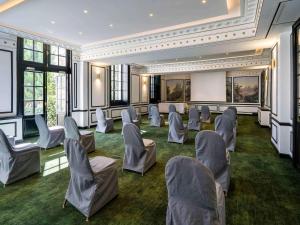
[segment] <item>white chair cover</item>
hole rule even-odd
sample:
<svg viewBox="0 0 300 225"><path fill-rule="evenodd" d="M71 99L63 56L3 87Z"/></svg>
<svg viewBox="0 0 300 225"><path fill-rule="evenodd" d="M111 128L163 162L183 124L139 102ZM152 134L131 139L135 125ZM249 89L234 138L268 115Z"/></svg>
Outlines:
<svg viewBox="0 0 300 225"><path fill-rule="evenodd" d="M225 143L221 136L215 132L205 130L207 131L202 131L198 133L195 139L196 157L202 163L211 170L214 175L215 180L221 185L224 192L228 192L230 181L230 169L229 160L227 159L227 155Z"/></svg>
<svg viewBox="0 0 300 225"><path fill-rule="evenodd" d="M190 108L189 110L189 114L188 129L191 130L200 131L200 116L199 111L195 108Z"/></svg>
<svg viewBox="0 0 300 225"><path fill-rule="evenodd" d="M210 110L208 106L205 105L201 107L201 121L205 123L210 123L210 115L211 117L210 112Z"/></svg>
<svg viewBox="0 0 300 225"><path fill-rule="evenodd" d="M128 111L132 121L138 121L138 122L140 125L142 121L141 120L141 114L136 112L135 108L131 105L128 107Z"/></svg>
<svg viewBox="0 0 300 225"><path fill-rule="evenodd" d="M163 115L161 115L160 116L159 111L157 106L152 106L151 109L151 115L152 115L151 117L150 126L160 127L164 125L164 119Z"/></svg>
<svg viewBox="0 0 300 225"><path fill-rule="evenodd" d="M12 147L7 138L7 137L1 129L0 130L0 181L4 184L9 184L15 182L31 175L35 173L40 173L40 148L38 145L26 143L20 144L13 146Z"/></svg>
<svg viewBox="0 0 300 225"><path fill-rule="evenodd" d="M124 169L135 171L143 174L155 164L156 160L156 145L154 141L147 139L142 139L139 129L137 126L131 123L126 123L123 129L123 134L125 146L125 151L124 155L123 168Z"/></svg>
<svg viewBox="0 0 300 225"><path fill-rule="evenodd" d="M175 112L171 112L169 115L168 121L169 123L168 142L172 142L184 144L183 143L187 140L188 136L188 131L187 126L184 125L182 121L182 119L179 113Z"/></svg>
<svg viewBox="0 0 300 225"><path fill-rule="evenodd" d="M226 115L220 115L215 118L215 130L223 139L225 143L227 151L234 151L235 149L236 141L236 137L234 134L234 128L232 120L232 118Z"/></svg>
<svg viewBox="0 0 300 225"><path fill-rule="evenodd" d="M35 116L35 120L39 133L39 138L37 143L39 146L40 147L46 149L55 147L63 143L63 142L65 138L64 127L60 126L56 126L48 128L48 127L44 119L41 115L37 115Z"/></svg>
<svg viewBox="0 0 300 225"><path fill-rule="evenodd" d="M169 106L169 113L174 112L176 112L176 108L175 105L171 104Z"/></svg>
<svg viewBox="0 0 300 225"><path fill-rule="evenodd" d="M97 132L106 133L113 130L114 126L114 122L112 118L106 118L104 114L104 113L101 108L97 108L96 110L97 124L96 130Z"/></svg>
<svg viewBox="0 0 300 225"><path fill-rule="evenodd" d="M65 126L65 132L66 138L71 139L78 140L82 146L87 152L88 153L95 151L95 141L94 134L92 131L80 130L78 128L75 120L71 117L66 117L64 122Z"/></svg>
<svg viewBox="0 0 300 225"><path fill-rule="evenodd" d="M89 217L93 215L115 197L118 193L118 175L116 165L116 160L106 157L98 156L89 160L87 156L87 153L78 140L71 139L67 138L64 143L65 151L69 164L71 176L68 188L65 197L65 199L80 211L84 216Z"/></svg>
<svg viewBox="0 0 300 225"><path fill-rule="evenodd" d="M166 225L225 225L225 203L222 188L215 182L214 177L210 170L197 160L183 156L177 156L170 159L166 165L165 174L168 193L168 203L166 221Z"/></svg>

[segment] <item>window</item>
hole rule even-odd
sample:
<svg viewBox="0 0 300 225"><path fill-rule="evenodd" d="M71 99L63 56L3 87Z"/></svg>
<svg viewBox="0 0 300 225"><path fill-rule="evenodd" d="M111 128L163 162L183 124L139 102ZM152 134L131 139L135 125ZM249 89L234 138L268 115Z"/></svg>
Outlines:
<svg viewBox="0 0 300 225"><path fill-rule="evenodd" d="M51 45L50 48L50 64L52 65L65 67L66 65L66 49L61 47Z"/></svg>
<svg viewBox="0 0 300 225"><path fill-rule="evenodd" d="M114 65L110 67L111 89L111 96L110 94L111 100L111 105L124 105L128 104L128 96L129 90L128 92L129 81L128 83L129 77L129 65L125 65L121 64L123 65Z"/></svg>
<svg viewBox="0 0 300 225"><path fill-rule="evenodd" d="M25 61L29 61L39 63L43 63L44 61L44 47L42 42L32 40L28 39L23 39L23 60Z"/></svg>
<svg viewBox="0 0 300 225"><path fill-rule="evenodd" d="M231 104L232 100L232 77L226 77L226 102L230 102Z"/></svg>
<svg viewBox="0 0 300 225"><path fill-rule="evenodd" d="M43 72L25 70L24 73L24 115L27 116L41 114L45 113L44 112L44 76Z"/></svg>
<svg viewBox="0 0 300 225"><path fill-rule="evenodd" d="M150 89L149 87L150 93L150 103L156 103L160 102L160 87L161 89L160 82L161 82L160 75L151 75L150 80Z"/></svg>

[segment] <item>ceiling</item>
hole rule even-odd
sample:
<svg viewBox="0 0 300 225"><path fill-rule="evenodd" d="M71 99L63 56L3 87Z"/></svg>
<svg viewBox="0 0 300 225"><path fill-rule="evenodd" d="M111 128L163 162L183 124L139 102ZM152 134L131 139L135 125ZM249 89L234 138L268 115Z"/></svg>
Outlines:
<svg viewBox="0 0 300 225"><path fill-rule="evenodd" d="M227 0L208 0L204 5L201 0L117 0L27 0L21 4L4 12L0 13L0 24L35 33L52 37L76 44L81 45L113 38L130 35L143 32L195 21L225 15L228 13Z"/></svg>
<svg viewBox="0 0 300 225"><path fill-rule="evenodd" d="M251 55L257 49L267 49L272 48L278 39L278 35L282 32L287 31L299 16L300 0L205 0L208 2L203 5L202 0L112 0L108 1L100 0L27 0L22 3L0 13L0 32L2 26L24 31L33 35L33 37L41 37L62 42L74 44L80 55L81 59L96 62L100 64L114 64L123 63L145 65L171 63L218 58L224 58ZM183 45L189 40L205 38L202 43ZM150 45L159 45L157 49L143 50ZM173 46L174 42L183 42L182 45ZM217 38L228 34L228 38Z"/></svg>

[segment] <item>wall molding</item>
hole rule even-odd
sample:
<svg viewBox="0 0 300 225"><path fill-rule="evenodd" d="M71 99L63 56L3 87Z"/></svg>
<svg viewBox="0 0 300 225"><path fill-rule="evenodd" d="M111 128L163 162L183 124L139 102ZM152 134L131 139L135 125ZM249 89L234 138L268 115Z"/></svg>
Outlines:
<svg viewBox="0 0 300 225"><path fill-rule="evenodd" d="M183 27L163 32L158 32L145 35L137 34L133 37L115 41L113 40L107 40L84 45L81 48L81 60L90 60L135 54L144 52L148 52L166 49L191 46L223 41L233 40L243 38L255 37L263 2L265 0L245 0L245 4L242 10L244 12L241 16L208 23L201 24Z"/></svg>

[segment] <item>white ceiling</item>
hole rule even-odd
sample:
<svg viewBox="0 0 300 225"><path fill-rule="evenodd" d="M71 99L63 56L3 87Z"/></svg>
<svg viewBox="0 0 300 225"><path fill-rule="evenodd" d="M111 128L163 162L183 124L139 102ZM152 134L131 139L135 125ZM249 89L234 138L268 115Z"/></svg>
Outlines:
<svg viewBox="0 0 300 225"><path fill-rule="evenodd" d="M80 45L113 38L147 31L176 25L223 15L228 14L227 5L227 0L207 0L207 4L203 4L201 0L27 0L21 4L0 14L0 24L15 28L40 34ZM50 23L55 20L55 24ZM153 17L148 16L152 13ZM84 13L86 9L88 13Z"/></svg>

